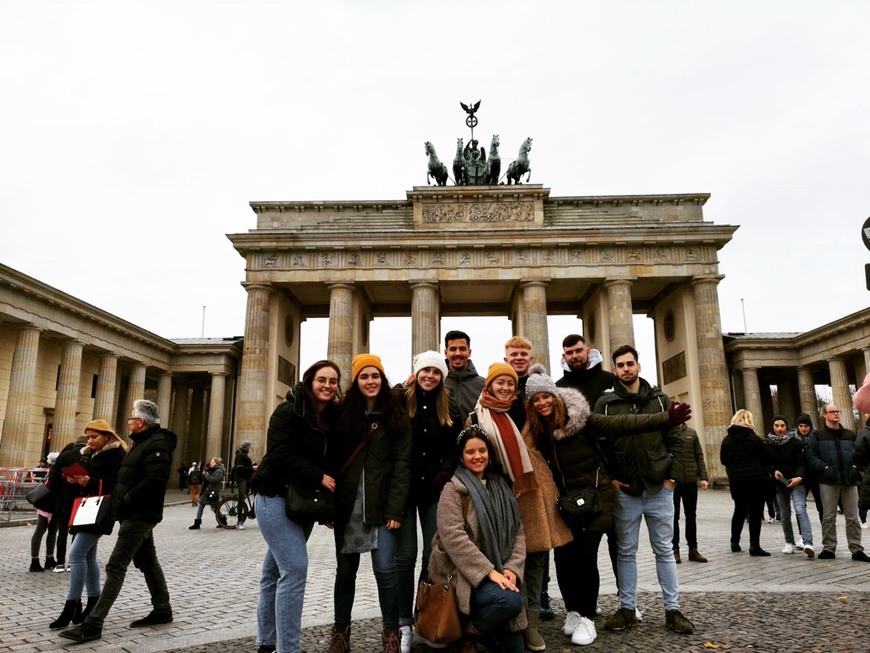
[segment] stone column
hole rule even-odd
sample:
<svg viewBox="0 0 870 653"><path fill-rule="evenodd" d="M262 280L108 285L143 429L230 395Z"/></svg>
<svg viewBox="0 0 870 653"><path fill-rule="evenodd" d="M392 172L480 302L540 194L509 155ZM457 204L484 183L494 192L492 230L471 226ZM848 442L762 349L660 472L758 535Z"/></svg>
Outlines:
<svg viewBox="0 0 870 653"><path fill-rule="evenodd" d="M412 342L411 353L412 357L424 351L431 350L439 351L440 330L439 289L437 284L421 282L411 284L412 293L411 314Z"/></svg>
<svg viewBox="0 0 870 653"><path fill-rule="evenodd" d="M864 361L864 375L858 381L857 386L860 387L863 383L863 377L870 373L870 348L864 348L862 349Z"/></svg>
<svg viewBox="0 0 870 653"><path fill-rule="evenodd" d="M227 469L230 469L229 452L223 452L223 431L226 381L227 374L223 372L211 373L211 387L209 395L207 441L207 451L212 455L221 455L227 463Z"/></svg>
<svg viewBox="0 0 870 653"><path fill-rule="evenodd" d="M188 429L188 415L190 406L189 397L189 385L185 382L180 380L175 383L175 399L172 420L172 430L179 436L179 441L175 451L179 453L179 460L183 460L189 465L191 461L197 459L197 452L190 451L190 439ZM175 464L176 469L179 462Z"/></svg>
<svg viewBox="0 0 870 653"><path fill-rule="evenodd" d="M81 368L83 343L75 341L65 341L62 354L55 405L53 440L60 445L65 445L76 438L76 416L81 375Z"/></svg>
<svg viewBox="0 0 870 653"><path fill-rule="evenodd" d="M353 354L353 347L354 285L346 283L338 283L329 285L330 296L328 342L327 357L338 365L342 375L343 387L348 388L351 382L351 365Z"/></svg>
<svg viewBox="0 0 870 653"><path fill-rule="evenodd" d="M819 415L813 378L811 371L805 367L801 366L797 368L800 403L801 411L809 414L814 424L818 424L819 420Z"/></svg>
<svg viewBox="0 0 870 653"><path fill-rule="evenodd" d="M730 391L722 337L717 288L719 277L693 280L694 311L700 395L697 399L702 408L703 440L705 447L705 458L711 478L725 480L725 472L719 461L719 451L729 425L731 416Z"/></svg>
<svg viewBox="0 0 870 653"><path fill-rule="evenodd" d="M127 424L117 424L115 420L115 397L117 378L118 355L112 354L103 354L100 359L96 392L93 415L93 419L103 419L115 428L117 432L123 432Z"/></svg>
<svg viewBox="0 0 870 653"><path fill-rule="evenodd" d="M158 381L157 398L157 403L162 426L173 431L171 408L172 386L172 372L165 371L160 374Z"/></svg>
<svg viewBox="0 0 870 653"><path fill-rule="evenodd" d="M203 416L204 412L205 392L204 388L200 387L194 387L191 394L190 407L189 435L192 447L191 452L192 459L206 463L214 456L221 456L219 451L211 451L206 448L207 440L203 438L204 424Z"/></svg>
<svg viewBox="0 0 870 653"><path fill-rule="evenodd" d="M265 450L266 414L265 396L267 381L269 342L270 302L272 290L270 286L255 284L245 284L248 295L246 312L245 333L242 367L237 405L237 423L239 437L263 445L259 450ZM191 437L194 431L191 426Z"/></svg>
<svg viewBox="0 0 870 653"><path fill-rule="evenodd" d="M126 409L123 417L124 421L130 414L133 404L136 400L144 398L146 377L146 372L147 368L144 364L138 363L133 365L130 374L127 394Z"/></svg>
<svg viewBox="0 0 870 653"><path fill-rule="evenodd" d="M608 317L610 340L610 349L611 353L624 344L634 345L633 318L631 294L632 281L627 279L609 279L604 282L608 301Z"/></svg>
<svg viewBox="0 0 870 653"><path fill-rule="evenodd" d="M844 428L854 430L855 424L852 409L852 403L848 385L848 379L845 361L839 358L833 358L828 360L833 398L833 402L841 409L840 421Z"/></svg>
<svg viewBox="0 0 870 653"><path fill-rule="evenodd" d="M545 366L550 374L554 374L549 363L549 344L547 318L547 306L546 293L547 283L540 281L530 281L521 284L524 318L523 316L524 331L522 335L532 341L535 360Z"/></svg>
<svg viewBox="0 0 870 653"><path fill-rule="evenodd" d="M763 414L758 376L758 368L751 367L742 369L745 399L745 406L741 407L751 412L755 420L756 428L760 431L764 431Z"/></svg>
<svg viewBox="0 0 870 653"><path fill-rule="evenodd" d="M0 466L20 467L33 463L32 455L41 456L42 450L29 452L27 446L32 414L33 392L41 329L30 325L19 329L11 369L5 416L0 444Z"/></svg>

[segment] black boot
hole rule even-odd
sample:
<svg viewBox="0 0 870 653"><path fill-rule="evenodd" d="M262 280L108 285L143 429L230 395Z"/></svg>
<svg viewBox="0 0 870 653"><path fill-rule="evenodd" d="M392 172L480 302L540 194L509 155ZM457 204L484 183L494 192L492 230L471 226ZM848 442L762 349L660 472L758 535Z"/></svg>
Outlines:
<svg viewBox="0 0 870 653"><path fill-rule="evenodd" d="M768 551L762 549L759 544L750 544L749 552L750 556L761 557L767 557L771 555Z"/></svg>
<svg viewBox="0 0 870 653"><path fill-rule="evenodd" d="M732 539L731 542L731 551L734 552L741 552L741 547L739 543L739 540Z"/></svg>
<svg viewBox="0 0 870 653"><path fill-rule="evenodd" d="M44 567L45 571L53 569L57 566L56 559L52 556L47 556L45 560Z"/></svg>
<svg viewBox="0 0 870 653"><path fill-rule="evenodd" d="M71 622L80 623L81 621L80 617L82 609L81 599L67 600L65 604L62 612L58 618L49 625L50 629L58 629L67 627Z"/></svg>
<svg viewBox="0 0 870 653"><path fill-rule="evenodd" d="M200 529L202 520L200 519L195 519L194 524L188 528L190 529L188 530L196 530Z"/></svg>
<svg viewBox="0 0 870 653"><path fill-rule="evenodd" d="M91 612L92 608L96 605L100 598L100 594L95 596L87 598L87 602L78 619L73 618L73 622L78 624L83 622Z"/></svg>
<svg viewBox="0 0 870 653"><path fill-rule="evenodd" d="M38 556L34 558L32 558L31 563L29 569L30 572L40 572L44 571L42 566L40 565Z"/></svg>
<svg viewBox="0 0 870 653"><path fill-rule="evenodd" d="M554 612L551 606L550 598L546 589L541 594L539 604L539 619L545 621L553 620L555 616Z"/></svg>

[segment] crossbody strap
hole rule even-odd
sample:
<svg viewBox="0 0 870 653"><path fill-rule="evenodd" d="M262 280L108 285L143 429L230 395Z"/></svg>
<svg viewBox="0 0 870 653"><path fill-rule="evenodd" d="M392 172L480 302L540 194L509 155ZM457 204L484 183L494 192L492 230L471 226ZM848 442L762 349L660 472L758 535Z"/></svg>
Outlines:
<svg viewBox="0 0 870 653"><path fill-rule="evenodd" d="M363 439L357 446L340 470L337 476L340 477L347 469L367 444L378 427L378 422L373 422L370 426L369 431Z"/></svg>

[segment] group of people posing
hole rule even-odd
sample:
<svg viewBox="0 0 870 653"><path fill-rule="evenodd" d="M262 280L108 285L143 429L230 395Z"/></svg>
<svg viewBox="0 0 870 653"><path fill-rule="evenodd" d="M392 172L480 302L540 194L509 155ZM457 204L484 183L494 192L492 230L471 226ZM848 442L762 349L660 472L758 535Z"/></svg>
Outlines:
<svg viewBox="0 0 870 653"><path fill-rule="evenodd" d="M324 359L311 365L270 417L266 452L251 482L260 530L268 546L263 563L257 610L259 652L298 653L308 562L306 543L315 523L287 518L284 501L289 486L308 493L321 487L334 495L335 515L332 521L337 565L330 653L349 653L356 578L362 553L370 553L383 623L383 651L393 653L410 651L416 586L422 580L453 583L464 627L458 650L469 653L483 640L492 651L543 651L547 647L537 628L551 550L567 612L562 632L576 645L590 644L598 637L594 626L599 594L598 547L605 533L611 543L620 607L603 626L618 632L638 624L636 556L641 520L646 518L663 596L667 628L678 633L692 633L692 623L680 612L674 541L675 487L685 476L683 452L690 407L676 403L641 378L637 352L628 344L613 351L613 372L604 371L601 355L576 334L563 340L565 374L556 384L542 366L533 365L532 342L516 336L506 343L504 361L491 364L485 377L478 375L471 361L470 337L460 330L446 334L444 354L430 350L414 356L412 376L398 387L390 387L379 356L361 353L352 360L352 378L342 396L341 372L335 363ZM600 505L590 518L567 522L556 501L576 490L592 491ZM682 496L688 518L692 501ZM421 574L414 574L421 548ZM702 560L694 541L689 548Z"/></svg>
<svg viewBox="0 0 870 653"><path fill-rule="evenodd" d="M770 431L764 439L756 435L753 414L744 408L736 412L721 446L720 457L727 474L734 507L731 524L731 551L742 552L741 539L744 523L748 520L749 538L749 555L754 556L770 556L769 552L761 547L760 535L766 501L775 501L785 541L782 553L789 555L802 550L809 560L816 557L812 525L807 510L807 493L813 494L822 529L822 548L818 555L820 559L835 559L837 544L836 520L839 509L844 514L848 547L853 561L870 562L861 543L861 531L870 502L870 476L865 475L870 458L870 414L864 414L865 426L858 434L843 427L840 421L841 410L834 404L828 404L820 412L821 424L816 429L809 414L801 413L793 431L784 415L773 416ZM792 505L797 521L797 536L792 521ZM863 509L859 510L859 484L861 491Z"/></svg>

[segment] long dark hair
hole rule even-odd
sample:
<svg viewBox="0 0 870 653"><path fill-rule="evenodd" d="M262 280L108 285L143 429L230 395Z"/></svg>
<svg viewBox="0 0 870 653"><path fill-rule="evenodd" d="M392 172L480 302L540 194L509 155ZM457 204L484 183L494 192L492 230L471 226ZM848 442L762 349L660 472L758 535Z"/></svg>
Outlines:
<svg viewBox="0 0 870 653"><path fill-rule="evenodd" d="M360 389L356 377L340 403L339 427L341 432L362 437L368 432L369 425L365 417L368 401ZM380 414L380 421L390 432L401 432L405 427L405 421L406 413L397 394L391 389L390 384L385 374L379 370L381 377L381 386L375 401L375 408Z"/></svg>
<svg viewBox="0 0 870 653"><path fill-rule="evenodd" d="M341 398L341 372L337 364L330 360L326 359L322 359L311 365L303 374L301 384L305 397L317 416L317 420L318 426L322 428L326 426L327 422L334 424L335 420L334 418L337 405ZM333 369L337 375L338 383L336 395L333 401L326 405L322 413L319 413L316 409L317 404L313 391L313 383L315 377L320 370L327 367Z"/></svg>
<svg viewBox="0 0 870 653"><path fill-rule="evenodd" d="M486 443L488 455L489 463L484 473L484 477L492 473L496 473L505 477L510 485L510 479L505 475L496 451L489 437L482 427L476 424L472 424L462 430L457 438L454 455L458 465L464 467L463 455L465 444L471 439L480 439Z"/></svg>

